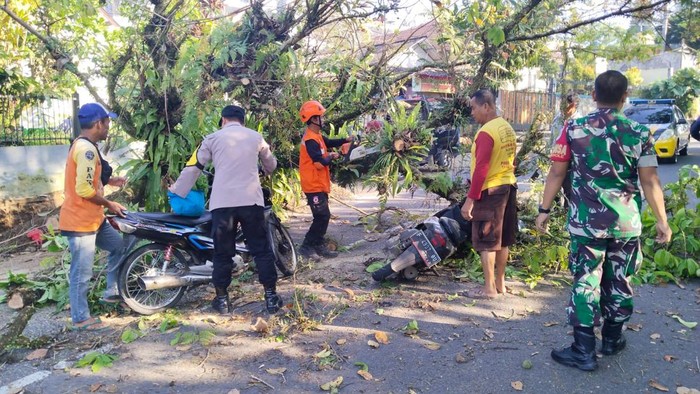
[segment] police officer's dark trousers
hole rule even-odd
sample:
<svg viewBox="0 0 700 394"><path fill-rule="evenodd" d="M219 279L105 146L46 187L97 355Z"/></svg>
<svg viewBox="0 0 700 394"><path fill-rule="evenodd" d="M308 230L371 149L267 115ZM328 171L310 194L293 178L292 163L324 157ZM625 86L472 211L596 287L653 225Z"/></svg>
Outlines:
<svg viewBox="0 0 700 394"><path fill-rule="evenodd" d="M237 227L240 222L243 233L255 262L258 271L260 283L267 289L274 289L277 281L277 274L274 262L275 258L267 234L267 227L264 216L264 208L258 205L237 207L219 208L212 211L212 236L214 245L212 284L218 289L225 289L231 284L233 259L236 253L235 238Z"/></svg>

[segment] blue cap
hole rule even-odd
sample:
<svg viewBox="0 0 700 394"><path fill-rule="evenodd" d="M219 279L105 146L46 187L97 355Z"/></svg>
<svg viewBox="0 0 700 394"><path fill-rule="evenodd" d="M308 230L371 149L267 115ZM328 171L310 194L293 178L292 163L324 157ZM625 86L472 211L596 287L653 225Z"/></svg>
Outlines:
<svg viewBox="0 0 700 394"><path fill-rule="evenodd" d="M107 111L101 104L97 103L89 103L80 107L78 113L78 117L80 124L88 124L108 117L111 118L117 118L117 114L112 112Z"/></svg>

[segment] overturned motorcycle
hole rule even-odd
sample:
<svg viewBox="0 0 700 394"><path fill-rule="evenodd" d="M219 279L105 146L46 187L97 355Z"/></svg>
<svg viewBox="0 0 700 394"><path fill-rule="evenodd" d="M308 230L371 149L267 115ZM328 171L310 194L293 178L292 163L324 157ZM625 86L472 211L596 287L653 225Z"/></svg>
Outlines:
<svg viewBox="0 0 700 394"><path fill-rule="evenodd" d="M129 236L124 259L120 267L119 278L119 291L126 304L137 313L149 315L162 311L177 304L189 287L208 283L211 279L213 268L212 264L214 247L211 235L212 217L209 211L198 217L181 216L170 213L158 213L126 212L125 217L110 217L109 221L114 228ZM274 253L276 266L282 277L292 276L296 269L297 257L292 238L272 209L269 191L265 190L265 214L268 238ZM235 239L237 254L234 258L233 270L239 272L244 270L246 262L251 260L247 243L239 226Z"/></svg>
<svg viewBox="0 0 700 394"><path fill-rule="evenodd" d="M441 210L412 229L406 230L400 234L399 241L392 249L398 252L398 256L390 263L372 273L372 278L377 281L382 281L394 275L409 280L414 280L423 272L433 270L438 263L454 254L460 246L471 240L471 222L464 219L460 211L461 204L457 204L451 207Z"/></svg>

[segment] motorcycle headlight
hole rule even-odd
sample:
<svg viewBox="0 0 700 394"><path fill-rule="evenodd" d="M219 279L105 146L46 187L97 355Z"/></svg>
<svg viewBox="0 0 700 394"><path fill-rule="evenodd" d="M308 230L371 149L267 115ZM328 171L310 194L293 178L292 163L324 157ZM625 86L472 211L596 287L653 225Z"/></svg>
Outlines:
<svg viewBox="0 0 700 394"><path fill-rule="evenodd" d="M657 131L658 136L655 141L658 141L669 140L675 138L674 131L673 129L669 128L666 129L659 133Z"/></svg>

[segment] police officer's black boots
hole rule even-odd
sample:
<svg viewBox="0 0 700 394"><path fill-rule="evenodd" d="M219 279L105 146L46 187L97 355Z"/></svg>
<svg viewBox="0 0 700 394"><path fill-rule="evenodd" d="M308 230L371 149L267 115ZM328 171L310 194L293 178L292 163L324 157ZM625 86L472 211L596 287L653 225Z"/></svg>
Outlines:
<svg viewBox="0 0 700 394"><path fill-rule="evenodd" d="M322 243L315 245L315 250L318 255L325 258L334 258L338 256L338 252L329 250L324 240Z"/></svg>
<svg viewBox="0 0 700 394"><path fill-rule="evenodd" d="M619 323L606 320L601 331L602 337L601 353L605 355L615 355L625 348L626 344L626 340L622 334L623 324L622 322Z"/></svg>
<svg viewBox="0 0 700 394"><path fill-rule="evenodd" d="M306 259L311 260L320 260L320 256L316 253L315 247L309 244L305 241L301 246L299 249L299 254Z"/></svg>
<svg viewBox="0 0 700 394"><path fill-rule="evenodd" d="M266 309L269 314L276 314L283 305L283 301L276 292L276 288L274 287L266 287L264 294Z"/></svg>
<svg viewBox="0 0 700 394"><path fill-rule="evenodd" d="M220 314L224 315L231 312L228 292L226 288L215 288L216 292L216 296L211 303L212 308Z"/></svg>
<svg viewBox="0 0 700 394"><path fill-rule="evenodd" d="M570 347L557 350L552 350L551 357L557 362L564 365L577 368L586 371L593 371L598 367L597 363L595 350L596 340L592 327L574 327L574 341Z"/></svg>

